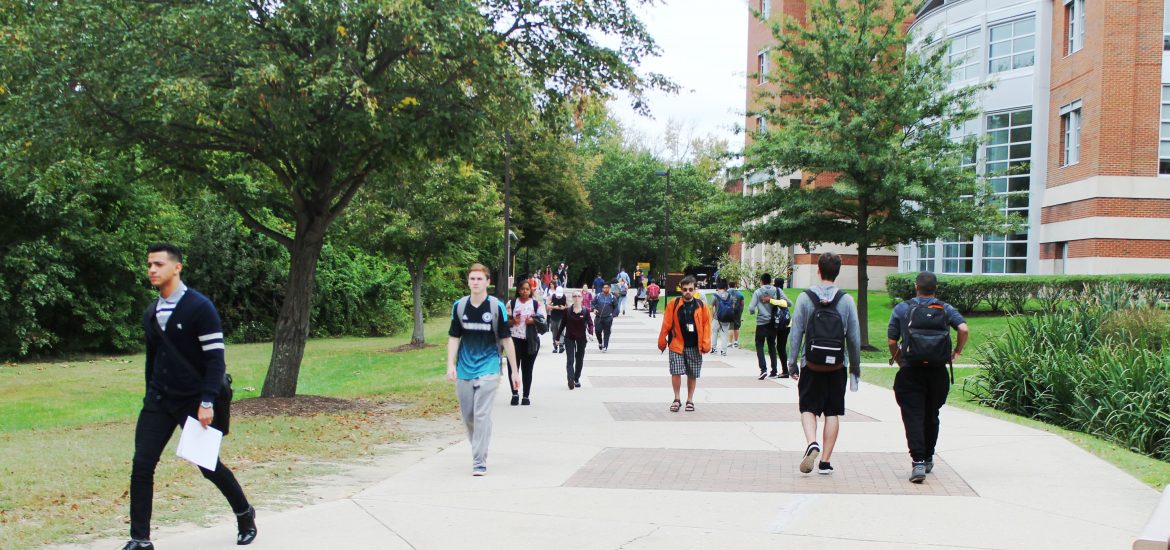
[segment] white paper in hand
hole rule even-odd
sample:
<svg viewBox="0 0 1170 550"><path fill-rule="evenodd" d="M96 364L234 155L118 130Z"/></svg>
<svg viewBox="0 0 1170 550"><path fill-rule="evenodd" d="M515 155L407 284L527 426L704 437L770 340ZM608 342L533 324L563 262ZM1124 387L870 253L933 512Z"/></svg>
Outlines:
<svg viewBox="0 0 1170 550"><path fill-rule="evenodd" d="M183 428L177 448L177 456L211 471L215 471L223 435L221 431L212 427L203 428L195 418L188 416Z"/></svg>

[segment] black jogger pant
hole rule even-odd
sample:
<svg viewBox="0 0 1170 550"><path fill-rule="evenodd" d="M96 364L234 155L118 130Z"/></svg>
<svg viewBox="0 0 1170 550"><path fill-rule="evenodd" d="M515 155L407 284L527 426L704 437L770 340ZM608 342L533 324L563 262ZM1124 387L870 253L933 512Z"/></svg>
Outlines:
<svg viewBox="0 0 1170 550"><path fill-rule="evenodd" d="M759 368L760 372L764 372L768 369L765 360L765 342L767 349L767 353L770 358L771 372L777 372L776 338L775 328L770 324L765 325L757 325L754 340ZM787 372L787 366L785 361L785 372Z"/></svg>
<svg viewBox="0 0 1170 550"><path fill-rule="evenodd" d="M583 339L578 340L565 337L564 339L566 362L566 370L567 380L573 382L579 382L583 368L583 360L587 345L587 340Z"/></svg>
<svg viewBox="0 0 1170 550"><path fill-rule="evenodd" d="M612 331L612 327L613 317L601 316L596 319L597 320L595 329L598 342L600 348L607 348Z"/></svg>
<svg viewBox="0 0 1170 550"><path fill-rule="evenodd" d="M185 398L163 398L152 391L147 394L137 422L135 433L135 452L133 456L130 489L131 538L138 540L149 540L155 469L162 453L176 428L184 424L188 416L197 418L200 397L196 396ZM249 511L249 503L240 485L230 470L221 462L217 462L215 470L211 471L200 467L201 474L216 486L228 501L234 513L238 514Z"/></svg>
<svg viewBox="0 0 1170 550"><path fill-rule="evenodd" d="M894 390L904 424L908 447L913 461L933 460L934 454L939 432L939 411L946 401L949 390L949 380L946 368L936 368L902 367L895 375Z"/></svg>
<svg viewBox="0 0 1170 550"><path fill-rule="evenodd" d="M529 354L527 340L514 337L512 339L521 376L523 397L528 398L530 393L533 375L534 364L536 359L536 354ZM510 387L513 387L512 371L509 367L508 374ZM513 395L518 394L514 390Z"/></svg>

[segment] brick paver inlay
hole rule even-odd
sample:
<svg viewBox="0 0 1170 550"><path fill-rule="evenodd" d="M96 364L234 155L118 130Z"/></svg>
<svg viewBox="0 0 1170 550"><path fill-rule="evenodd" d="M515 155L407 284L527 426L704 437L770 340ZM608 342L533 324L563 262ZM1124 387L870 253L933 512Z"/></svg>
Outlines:
<svg viewBox="0 0 1170 550"><path fill-rule="evenodd" d="M637 388L670 387L670 380L664 376L588 376L588 381L593 387L604 388ZM702 388L718 388L771 389L785 388L791 386L770 380L759 381L755 377L737 376L722 376L718 377L701 377L701 384Z"/></svg>
<svg viewBox="0 0 1170 550"><path fill-rule="evenodd" d="M797 403L709 403L697 402L695 411L669 412L670 399L667 399L660 403L630 402L606 402L605 405L612 418L617 421L699 422L745 422L760 421L783 422L800 422L800 413ZM872 422L874 419L846 408L846 414L840 418L842 422ZM699 381L699 388L703 388L704 380L702 377Z"/></svg>
<svg viewBox="0 0 1170 550"><path fill-rule="evenodd" d="M586 354L584 361L584 369L607 367L644 368L650 368L661 369L665 375L668 371L669 367L665 359L625 360L603 360L597 358L601 355L595 348L589 350ZM710 368L733 368L730 364L718 361L704 361L702 367L704 370Z"/></svg>
<svg viewBox="0 0 1170 550"><path fill-rule="evenodd" d="M565 486L596 488L816 494L869 494L880 495L979 496L940 456L936 456L934 470L921 485L908 482L910 463L906 453L838 452L831 457L835 472L830 476L800 473L797 469L803 453L770 451L621 448L607 448L598 454L566 481Z"/></svg>

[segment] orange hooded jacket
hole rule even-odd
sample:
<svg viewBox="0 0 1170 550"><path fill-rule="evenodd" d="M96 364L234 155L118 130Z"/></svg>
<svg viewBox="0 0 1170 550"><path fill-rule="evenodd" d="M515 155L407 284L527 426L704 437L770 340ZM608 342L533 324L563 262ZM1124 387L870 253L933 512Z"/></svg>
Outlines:
<svg viewBox="0 0 1170 550"><path fill-rule="evenodd" d="M684 350L684 343L681 326L678 322L678 310L682 302L682 297L677 297L666 305L658 341L658 348L661 352L667 348L667 334L671 334L669 345L671 351L682 354ZM697 298L693 298L699 302L694 314L700 352L705 354L711 350L711 334L710 315L704 302Z"/></svg>

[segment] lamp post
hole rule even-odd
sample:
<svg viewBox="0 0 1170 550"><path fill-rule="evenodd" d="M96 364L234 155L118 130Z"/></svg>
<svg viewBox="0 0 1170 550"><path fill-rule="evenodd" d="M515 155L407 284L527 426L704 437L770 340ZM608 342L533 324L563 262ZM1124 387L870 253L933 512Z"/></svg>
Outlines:
<svg viewBox="0 0 1170 550"><path fill-rule="evenodd" d="M496 284L496 291L500 299L506 299L511 272L512 250L511 246L512 242L511 219L511 194L510 190L511 180L511 168L510 149L512 140L509 132L505 132L504 166L504 259L501 270L500 279Z"/></svg>
<svg viewBox="0 0 1170 550"><path fill-rule="evenodd" d="M669 273L669 248L670 226L670 179L671 169L666 169L668 170L655 172L656 177L665 177L665 221L663 249L662 276L662 285L668 294L667 280Z"/></svg>

